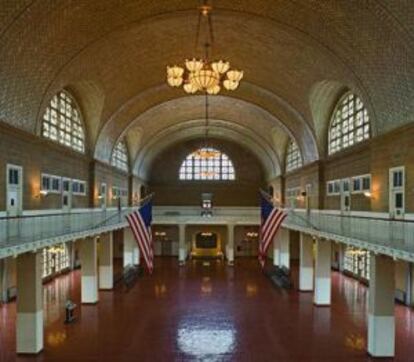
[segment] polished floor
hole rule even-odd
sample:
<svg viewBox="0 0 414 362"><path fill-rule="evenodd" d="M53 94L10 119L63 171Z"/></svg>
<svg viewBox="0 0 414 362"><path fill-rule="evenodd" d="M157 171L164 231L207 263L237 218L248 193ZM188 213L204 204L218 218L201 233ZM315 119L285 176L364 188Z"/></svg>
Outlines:
<svg viewBox="0 0 414 362"><path fill-rule="evenodd" d="M95 306L81 306L78 310L78 321L71 325L64 325L64 302L69 297L79 304L80 292L80 276L79 271L59 277L44 286L45 320L45 351L37 356L27 357L15 355L15 303L0 306L0 361L203 361L370 361L366 351L366 325L367 289L358 282L337 273L333 273L333 303L331 307L314 307L311 293L300 293L295 290L288 292L274 288L260 270L255 259L238 259L234 268L225 266L222 262L214 261L207 265L200 261L188 263L186 267L179 267L176 259L156 259L154 275L141 277L133 288L127 292L120 286L111 292L100 292L100 302ZM394 361L414 361L414 314L411 309L396 305L397 329L396 345L397 355Z"/></svg>

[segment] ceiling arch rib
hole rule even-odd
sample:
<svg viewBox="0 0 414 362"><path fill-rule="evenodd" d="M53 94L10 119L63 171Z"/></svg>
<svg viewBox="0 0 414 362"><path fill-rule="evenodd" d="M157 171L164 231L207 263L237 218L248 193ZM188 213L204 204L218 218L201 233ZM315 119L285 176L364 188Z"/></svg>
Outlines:
<svg viewBox="0 0 414 362"><path fill-rule="evenodd" d="M172 129L168 129L160 133L144 146L136 159L134 165L134 173L142 179L146 179L152 163L156 156L168 147L180 142L195 139L203 139L201 135L204 133L205 127L203 120L193 120L173 126ZM212 139L222 139L229 140L249 149L257 158L260 162L268 179L280 174L279 160L273 150L267 145L262 144L259 139L250 132L239 127L234 129L229 126L223 127L223 121L215 121L209 128L209 134Z"/></svg>
<svg viewBox="0 0 414 362"><path fill-rule="evenodd" d="M95 151L95 157L105 162L109 158L108 150L112 149L114 142L129 131L130 127L141 127L143 139L147 140L170 125L178 123L183 120L203 118L205 110L204 97L200 96L184 96L176 99L170 98L171 90L166 86L161 86L156 89L159 98L163 93L168 100L146 109L146 94L140 94L119 109L101 131ZM244 93L241 88L233 95L239 97L218 96L210 97L210 114L212 118L229 120L254 130L258 134L267 142L271 143L271 131L276 127L280 133L285 133L299 140L299 143L305 151L305 162L312 162L318 158L318 152L316 142L310 129L302 118L279 99L268 93L261 105L267 101L273 113L243 98ZM248 84L240 88L252 86ZM149 90L150 96L153 92Z"/></svg>

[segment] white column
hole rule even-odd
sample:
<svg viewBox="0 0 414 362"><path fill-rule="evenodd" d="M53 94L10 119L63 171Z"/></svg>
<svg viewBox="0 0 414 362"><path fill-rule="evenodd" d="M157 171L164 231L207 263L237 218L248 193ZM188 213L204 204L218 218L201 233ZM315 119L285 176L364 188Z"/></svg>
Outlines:
<svg viewBox="0 0 414 362"><path fill-rule="evenodd" d="M368 353L374 357L393 357L395 353L395 321L394 312L395 274L394 272L395 266L393 259L387 256L371 253L370 268L369 303L368 316Z"/></svg>
<svg viewBox="0 0 414 362"><path fill-rule="evenodd" d="M345 257L346 245L341 243L339 245L339 263L338 267L340 272L343 272L344 270Z"/></svg>
<svg viewBox="0 0 414 362"><path fill-rule="evenodd" d="M16 333L17 353L31 354L35 354L39 352L43 349L43 304L42 297L43 293L42 286L42 279L41 256L39 252L32 253L28 253L22 254L17 257L17 283L18 293L17 304Z"/></svg>
<svg viewBox="0 0 414 362"><path fill-rule="evenodd" d="M136 246L136 242L133 235L131 228L127 227L128 228L124 228L123 239L123 266L125 267L129 265L133 265L134 263L134 247Z"/></svg>
<svg viewBox="0 0 414 362"><path fill-rule="evenodd" d="M82 241L80 250L81 268L81 302L84 304L93 304L98 302L98 283L97 260L97 241L95 237L83 239Z"/></svg>
<svg viewBox="0 0 414 362"><path fill-rule="evenodd" d="M278 232L276 237L278 237L280 241L280 267L284 267L288 269L290 269L290 247L289 230L284 228L280 228Z"/></svg>
<svg viewBox="0 0 414 362"><path fill-rule="evenodd" d="M275 235L273 242L273 265L279 267L280 265L280 237L279 239L278 235Z"/></svg>
<svg viewBox="0 0 414 362"><path fill-rule="evenodd" d="M133 248L133 252L132 256L133 260L133 265L138 266L140 263L140 252L138 246L138 245L135 241L135 244Z"/></svg>
<svg viewBox="0 0 414 362"><path fill-rule="evenodd" d="M299 280L299 291L313 291L313 278L314 274L313 263L313 240L311 236L307 234L301 233L300 236L300 257Z"/></svg>
<svg viewBox="0 0 414 362"><path fill-rule="evenodd" d="M178 225L179 229L179 256L179 261L180 265L184 265L187 257L187 253L186 238L185 233L186 229L186 225L184 224L180 224Z"/></svg>
<svg viewBox="0 0 414 362"><path fill-rule="evenodd" d="M322 306L327 306L331 304L331 263L332 259L331 240L323 240L317 239L316 242L315 265L315 282L314 301L315 305Z"/></svg>
<svg viewBox="0 0 414 362"><path fill-rule="evenodd" d="M99 260L99 289L109 290L113 289L113 236L112 232L100 235Z"/></svg>
<svg viewBox="0 0 414 362"><path fill-rule="evenodd" d="M234 263L234 224L229 224L228 223L227 228L228 233L227 236L226 254L227 262L228 260L228 265L233 265Z"/></svg>

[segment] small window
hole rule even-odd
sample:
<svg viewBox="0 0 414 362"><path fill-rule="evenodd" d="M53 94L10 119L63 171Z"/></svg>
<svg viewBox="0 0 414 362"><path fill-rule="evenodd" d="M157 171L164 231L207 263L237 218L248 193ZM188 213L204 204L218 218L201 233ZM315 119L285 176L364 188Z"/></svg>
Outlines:
<svg viewBox="0 0 414 362"><path fill-rule="evenodd" d="M363 175L361 176L354 176L352 179L352 184L353 186L352 191L353 193L357 193L370 192L371 190L371 175Z"/></svg>
<svg viewBox="0 0 414 362"><path fill-rule="evenodd" d="M42 175L42 190L45 191L49 191L51 188L51 179L49 175Z"/></svg>
<svg viewBox="0 0 414 362"><path fill-rule="evenodd" d="M72 180L72 191L74 195L82 196L86 195L86 183L85 181L77 180Z"/></svg>
<svg viewBox="0 0 414 362"><path fill-rule="evenodd" d="M353 179L353 190L354 192L358 192L362 191L362 187L361 178L358 177Z"/></svg>
<svg viewBox="0 0 414 362"><path fill-rule="evenodd" d="M302 158L301 153L296 142L294 140L290 140L289 144L288 145L286 156L286 172L288 172L296 169L302 167Z"/></svg>
<svg viewBox="0 0 414 362"><path fill-rule="evenodd" d="M397 188L398 187L402 187L403 185L403 172L401 171L396 171L394 172L393 173L393 187Z"/></svg>
<svg viewBox="0 0 414 362"><path fill-rule="evenodd" d="M370 123L367 110L359 97L352 93L347 93L339 102L336 108L331 121L328 138L329 138L329 154L332 154L370 138Z"/></svg>
<svg viewBox="0 0 414 362"><path fill-rule="evenodd" d="M18 185L19 183L19 172L18 170L14 168L10 168L9 171L9 185Z"/></svg>
<svg viewBox="0 0 414 362"><path fill-rule="evenodd" d="M68 192L70 191L70 180L66 179L62 182L63 191Z"/></svg>
<svg viewBox="0 0 414 362"><path fill-rule="evenodd" d="M330 196L336 195L340 194L341 188L341 181L339 180L334 180L332 181L328 181L327 184L327 195ZM349 189L349 184L348 187Z"/></svg>

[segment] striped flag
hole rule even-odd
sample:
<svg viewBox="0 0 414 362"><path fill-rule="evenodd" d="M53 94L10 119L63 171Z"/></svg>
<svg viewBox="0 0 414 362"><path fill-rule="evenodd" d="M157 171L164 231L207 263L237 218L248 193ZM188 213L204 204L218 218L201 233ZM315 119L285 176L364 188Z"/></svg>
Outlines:
<svg viewBox="0 0 414 362"><path fill-rule="evenodd" d="M269 197L261 191L261 225L260 230L259 253L259 261L263 269L264 266L268 249L272 242L276 234L287 215L287 213L281 208L275 207Z"/></svg>
<svg viewBox="0 0 414 362"><path fill-rule="evenodd" d="M134 211L126 216L128 222L139 247L141 255L143 256L146 266L150 274L152 274L153 268L153 260L154 256L153 249L153 244L151 227L152 219L152 200L150 200L142 206L140 208L138 211Z"/></svg>

